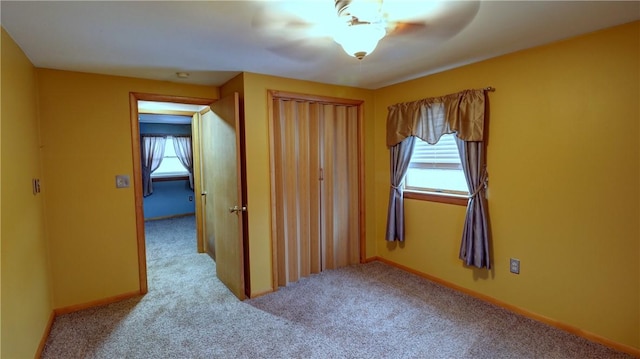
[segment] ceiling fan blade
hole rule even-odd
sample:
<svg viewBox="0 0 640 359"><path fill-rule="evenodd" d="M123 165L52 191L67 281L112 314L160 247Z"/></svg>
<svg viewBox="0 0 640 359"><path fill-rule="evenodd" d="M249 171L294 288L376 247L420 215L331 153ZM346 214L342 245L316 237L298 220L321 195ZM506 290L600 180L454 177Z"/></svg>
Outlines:
<svg viewBox="0 0 640 359"><path fill-rule="evenodd" d="M289 1L285 2L267 2L253 16L251 25L256 31L256 35L264 39L264 45L267 50L287 59L300 62L313 62L326 57L335 47L331 35L334 29L324 21L327 12L331 11L329 18L337 20L330 2L302 1L296 2Z"/></svg>
<svg viewBox="0 0 640 359"><path fill-rule="evenodd" d="M260 7L258 11L252 16L252 27L263 32L267 32L267 35L283 37L288 39L297 38L307 38L311 36L318 36L325 35L331 32L327 25L328 20L338 21L330 1L266 1L264 6Z"/></svg>
<svg viewBox="0 0 640 359"><path fill-rule="evenodd" d="M396 22L388 25L387 35L392 36L398 36L413 35L424 31L429 27L425 23L421 22Z"/></svg>
<svg viewBox="0 0 640 359"><path fill-rule="evenodd" d="M444 39L452 37L468 24L475 16L479 8L479 1L466 1L418 2L414 0L397 0L384 3L394 5L387 8L386 18L389 25L387 33L395 38L409 36L426 36L433 39L437 38ZM414 14L408 13L409 9L414 9ZM413 3L414 7L408 6Z"/></svg>
<svg viewBox="0 0 640 359"><path fill-rule="evenodd" d="M286 36L286 33L292 31L303 31L312 27L313 25L291 14L275 14L269 11L261 11L252 18L252 27L259 31L265 31L273 35L277 35Z"/></svg>
<svg viewBox="0 0 640 359"><path fill-rule="evenodd" d="M318 38L314 39L301 39L287 42L283 44L274 45L267 48L270 51L284 58L296 61L305 62L312 62L319 61L327 57L333 51L330 51L333 42L334 41L328 38Z"/></svg>

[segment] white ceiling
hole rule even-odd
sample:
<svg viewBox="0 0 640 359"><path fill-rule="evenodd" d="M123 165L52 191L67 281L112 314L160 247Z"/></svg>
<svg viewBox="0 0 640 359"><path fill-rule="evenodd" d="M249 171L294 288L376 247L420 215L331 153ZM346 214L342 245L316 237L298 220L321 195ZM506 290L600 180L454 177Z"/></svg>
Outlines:
<svg viewBox="0 0 640 359"><path fill-rule="evenodd" d="M154 123L177 124L191 124L193 113L202 111L209 106L155 101L146 101L138 100L139 121L142 123ZM192 113L189 115L176 115L176 113Z"/></svg>
<svg viewBox="0 0 640 359"><path fill-rule="evenodd" d="M138 100L138 111L141 113L146 113L173 112L177 111L184 112L189 112L193 113L202 111L209 106L197 105L181 104L165 102L150 101L146 101Z"/></svg>
<svg viewBox="0 0 640 359"><path fill-rule="evenodd" d="M192 124L192 117L190 116L177 115L165 114L139 114L138 121L142 124L159 124L182 125Z"/></svg>
<svg viewBox="0 0 640 359"><path fill-rule="evenodd" d="M302 27L301 22L318 22L322 19L335 19L334 0L242 1L50 1L38 2L1 0L0 5L1 24L37 67L219 86L241 71L373 89L485 59L640 19L640 1L449 1L385 0L385 5L395 5L389 13L399 19L426 22L424 30L409 35L385 37L375 51L361 61L346 55L328 35L328 29L322 26ZM191 73L187 80L176 77L178 71Z"/></svg>

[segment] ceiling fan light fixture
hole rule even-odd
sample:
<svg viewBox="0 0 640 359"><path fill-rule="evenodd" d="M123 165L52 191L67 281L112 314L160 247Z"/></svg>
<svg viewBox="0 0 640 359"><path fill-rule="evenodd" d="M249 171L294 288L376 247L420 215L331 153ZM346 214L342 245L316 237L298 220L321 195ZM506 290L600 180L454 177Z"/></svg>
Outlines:
<svg viewBox="0 0 640 359"><path fill-rule="evenodd" d="M365 56L371 54L375 49L378 43L386 34L386 29L379 24L371 23L353 23L344 27L335 35L334 40L341 45L345 52L349 55L357 58L361 60Z"/></svg>

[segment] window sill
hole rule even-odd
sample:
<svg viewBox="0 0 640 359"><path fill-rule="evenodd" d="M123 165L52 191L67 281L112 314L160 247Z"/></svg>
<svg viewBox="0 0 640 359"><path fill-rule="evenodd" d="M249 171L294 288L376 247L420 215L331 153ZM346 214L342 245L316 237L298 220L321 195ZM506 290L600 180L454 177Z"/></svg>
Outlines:
<svg viewBox="0 0 640 359"><path fill-rule="evenodd" d="M153 183L154 182L159 182L172 181L189 180L189 176L187 175L183 175L175 176L177 175L170 176L172 175L167 175L165 176L161 176L151 177Z"/></svg>
<svg viewBox="0 0 640 359"><path fill-rule="evenodd" d="M404 190L404 199L412 199L426 201L442 203L450 204L462 206L467 206L468 202L468 196L460 195L456 195L444 193L424 192L419 192Z"/></svg>

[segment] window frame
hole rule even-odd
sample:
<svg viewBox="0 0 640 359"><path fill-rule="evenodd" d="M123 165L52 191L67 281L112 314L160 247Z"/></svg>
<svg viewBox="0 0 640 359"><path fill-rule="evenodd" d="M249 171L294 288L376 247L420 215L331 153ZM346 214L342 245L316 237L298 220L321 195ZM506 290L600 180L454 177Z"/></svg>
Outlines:
<svg viewBox="0 0 640 359"><path fill-rule="evenodd" d="M437 192L433 192L410 190L406 190L402 193L405 199L409 199L449 204L463 206L467 206L469 198L469 195L459 195L448 193Z"/></svg>

